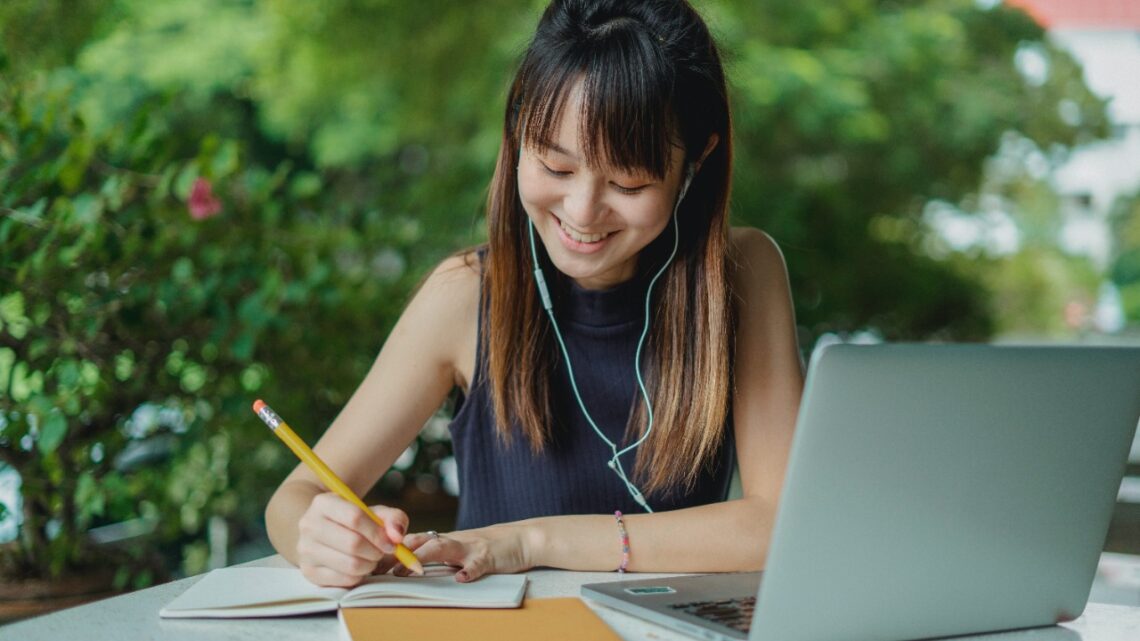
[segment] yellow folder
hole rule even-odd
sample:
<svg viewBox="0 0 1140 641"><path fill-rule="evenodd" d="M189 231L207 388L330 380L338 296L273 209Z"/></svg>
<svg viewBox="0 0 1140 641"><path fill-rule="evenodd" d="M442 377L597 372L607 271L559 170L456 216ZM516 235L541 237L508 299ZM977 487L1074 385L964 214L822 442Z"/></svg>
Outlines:
<svg viewBox="0 0 1140 641"><path fill-rule="evenodd" d="M601 641L621 641L618 636L578 598L554 598L550 599L527 599L521 608L512 609L414 608L352 608L339 610L340 620L352 641L453 641L460 638L466 641L511 641L515 640L580 641L585 639Z"/></svg>

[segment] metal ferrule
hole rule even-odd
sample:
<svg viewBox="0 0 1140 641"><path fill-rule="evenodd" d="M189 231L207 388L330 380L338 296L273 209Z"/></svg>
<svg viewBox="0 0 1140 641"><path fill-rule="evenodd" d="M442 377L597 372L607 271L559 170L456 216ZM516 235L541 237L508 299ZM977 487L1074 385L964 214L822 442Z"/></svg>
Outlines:
<svg viewBox="0 0 1140 641"><path fill-rule="evenodd" d="M259 418L273 430L276 430L282 422L281 418L267 405L262 407L258 414Z"/></svg>

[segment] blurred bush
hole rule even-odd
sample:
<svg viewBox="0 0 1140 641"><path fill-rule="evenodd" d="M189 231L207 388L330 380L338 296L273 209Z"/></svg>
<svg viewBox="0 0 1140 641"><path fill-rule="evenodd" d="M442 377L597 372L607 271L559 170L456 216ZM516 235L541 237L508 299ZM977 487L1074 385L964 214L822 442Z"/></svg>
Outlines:
<svg viewBox="0 0 1140 641"><path fill-rule="evenodd" d="M268 493L293 462L250 413L250 402L261 394L310 437L344 401L378 349L382 328L396 313L415 275L407 269L406 250L422 243L423 228L413 220L388 216L343 198L333 177L292 168L287 160L269 168L249 161L242 141L178 131L177 100L157 97L135 107L130 118L95 135L75 108L71 84L41 75L18 83L0 80L0 185L0 387L5 401L0 414L0 458L22 476L22 522L20 545L4 547L4 567L9 573L52 575L93 560L86 530L103 523L145 518L157 526L157 541L166 545L200 541L210 515L245 523L257 521Z"/></svg>

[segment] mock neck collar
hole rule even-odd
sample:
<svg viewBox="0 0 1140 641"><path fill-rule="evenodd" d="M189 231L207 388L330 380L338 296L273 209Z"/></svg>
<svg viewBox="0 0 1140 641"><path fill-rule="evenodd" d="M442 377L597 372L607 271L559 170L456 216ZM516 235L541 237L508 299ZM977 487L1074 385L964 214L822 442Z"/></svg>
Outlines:
<svg viewBox="0 0 1140 641"><path fill-rule="evenodd" d="M558 318L576 324L595 327L604 327L618 325L641 319L644 311L648 278L639 271L634 277L624 282L605 289L588 289L579 285L569 278L563 277L559 279L564 283L554 304L554 310Z"/></svg>

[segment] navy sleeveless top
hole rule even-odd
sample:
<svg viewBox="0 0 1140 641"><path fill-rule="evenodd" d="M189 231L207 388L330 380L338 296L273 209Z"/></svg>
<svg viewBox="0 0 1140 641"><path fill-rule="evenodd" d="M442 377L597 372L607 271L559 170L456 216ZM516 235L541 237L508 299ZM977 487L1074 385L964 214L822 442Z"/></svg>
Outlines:
<svg viewBox="0 0 1140 641"><path fill-rule="evenodd" d="M634 513L644 512L607 464L613 453L588 424L574 397L562 357L551 375L554 414L550 438L541 453L534 454L527 439L518 432L506 446L495 431L493 403L489 394L480 323L475 372L466 397L461 396L450 429L458 470L460 494L457 529L467 529L547 515ZM639 277L607 290L586 290L568 280L553 293L555 311L582 398L598 426L620 449L635 396L641 404L634 366L637 342L643 327L647 278ZM725 500L735 459L731 417L721 447L688 493L678 490L645 496L653 511L666 511ZM622 455L621 462L632 481L637 449Z"/></svg>

